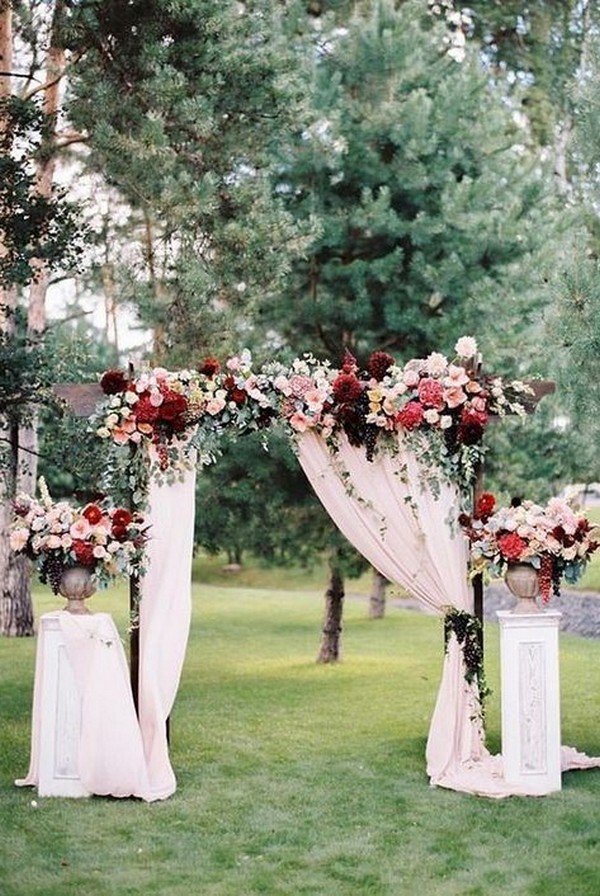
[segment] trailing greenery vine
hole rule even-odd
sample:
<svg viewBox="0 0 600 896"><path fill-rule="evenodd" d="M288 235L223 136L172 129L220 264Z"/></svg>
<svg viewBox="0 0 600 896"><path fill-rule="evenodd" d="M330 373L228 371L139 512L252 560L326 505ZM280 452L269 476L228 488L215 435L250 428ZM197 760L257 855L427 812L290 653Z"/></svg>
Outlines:
<svg viewBox="0 0 600 896"><path fill-rule="evenodd" d="M482 641L483 635L481 622L476 616L466 611L455 608L451 608L444 616L444 637L445 651L447 652L451 635L454 634L461 649L465 670L465 680L470 684L476 684L478 691L478 696L481 718L484 719L485 713L485 702L491 693L486 683L484 670Z"/></svg>

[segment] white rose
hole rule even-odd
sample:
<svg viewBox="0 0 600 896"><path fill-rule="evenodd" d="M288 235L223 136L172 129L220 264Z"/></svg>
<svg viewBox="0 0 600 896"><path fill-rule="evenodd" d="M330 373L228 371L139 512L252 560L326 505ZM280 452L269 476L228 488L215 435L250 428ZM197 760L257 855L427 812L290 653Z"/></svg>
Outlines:
<svg viewBox="0 0 600 896"><path fill-rule="evenodd" d="M466 336L459 338L455 346L455 351L460 358L467 359L474 357L477 353L477 345L476 341L473 337Z"/></svg>
<svg viewBox="0 0 600 896"><path fill-rule="evenodd" d="M440 421L440 417L439 413L436 409L430 408L432 409L427 409L424 413L424 417L427 422L431 425L435 425Z"/></svg>

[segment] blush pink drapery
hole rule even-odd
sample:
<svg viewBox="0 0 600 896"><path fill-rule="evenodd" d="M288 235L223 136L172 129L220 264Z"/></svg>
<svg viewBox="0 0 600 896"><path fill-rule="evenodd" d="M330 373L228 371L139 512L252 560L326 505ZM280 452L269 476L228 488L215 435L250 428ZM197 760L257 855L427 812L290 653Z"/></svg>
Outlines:
<svg viewBox="0 0 600 896"><path fill-rule="evenodd" d="M195 468L186 469L173 483L150 481L149 496L150 539L147 549L147 571L141 582L139 653L139 720L147 765L150 790L153 799L165 799L176 790L176 780L170 761L166 725L175 701L185 657L191 617L191 565L193 549L195 500Z"/></svg>
<svg viewBox="0 0 600 896"><path fill-rule="evenodd" d="M148 801L162 800L172 795L177 786L170 760L166 724L176 697L186 650L191 614L191 565L193 546L196 470L192 467L171 483L150 482L148 519L151 537L147 549L147 571L140 584L139 685L139 722L136 716L124 651L112 618L103 612L78 617L62 611L56 613L81 700L81 725L79 733L78 772L82 784L89 794L123 797L133 796ZM43 685L43 640L39 641L37 653L33 703L30 767L26 777L15 782L20 786L36 786L39 780L41 707L40 696Z"/></svg>
<svg viewBox="0 0 600 896"><path fill-rule="evenodd" d="M439 494L435 495L424 479L415 454L404 447L399 436L396 454L380 453L373 462L368 461L364 449L350 446L344 436L339 439L339 451L332 453L323 439L312 431L298 437L299 461L319 499L342 533L381 574L400 585L429 607L442 614L451 607L473 613L473 596L466 577L468 550L466 540L452 523L457 514L458 494L451 485L440 483ZM504 782L501 756L492 756L485 747L483 727L477 716L477 691L465 681L461 650L453 635L443 659L442 677L430 726L426 751L427 771L432 785L492 797L503 797L520 792ZM590 758L566 746L563 750L563 770L600 765L600 758Z"/></svg>
<svg viewBox="0 0 600 896"><path fill-rule="evenodd" d="M60 628L62 639L80 699L81 715L78 748L78 775L83 787L88 793L122 798L132 796L147 800L153 799L150 790L141 736L130 687L128 666L118 632L111 617L105 613L92 613L88 615L75 615L62 611L44 615L40 621L42 627L45 619L56 620ZM30 765L26 777L15 782L19 786L37 786L39 782L41 728L44 709L41 701L45 686L45 638L40 632L37 648L32 711Z"/></svg>

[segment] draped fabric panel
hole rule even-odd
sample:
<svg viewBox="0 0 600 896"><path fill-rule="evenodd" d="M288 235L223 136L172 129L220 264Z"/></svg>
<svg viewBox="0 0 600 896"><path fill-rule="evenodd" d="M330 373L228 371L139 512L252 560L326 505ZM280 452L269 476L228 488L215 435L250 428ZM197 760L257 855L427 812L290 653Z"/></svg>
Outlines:
<svg viewBox="0 0 600 896"><path fill-rule="evenodd" d="M63 610L41 616L36 656L32 717L30 766L26 777L15 782L19 786L35 786L40 783L42 724L51 730L59 743L64 735L55 718L49 718L48 713L57 712L56 707L43 705L42 694L57 687L55 667L46 665L47 643L45 633L46 622L59 627L79 698L80 724L77 745L77 774L86 793L123 798L132 796L152 801L141 736L130 687L129 672L119 635L111 616L105 613L91 613L87 615L73 615Z"/></svg>
<svg viewBox="0 0 600 896"><path fill-rule="evenodd" d="M452 486L442 484L437 495L423 480L415 454L406 449L399 436L396 453L379 453L372 462L367 460L364 449L351 446L343 436L334 454L321 437L312 432L306 432L298 438L299 461L319 499L341 532L379 572L441 615L452 607L473 613L473 599L466 575L468 552L467 540L451 522L458 514L458 494ZM485 747L483 727L477 713L477 690L465 681L461 649L453 635L444 656L441 682L431 722L426 751L427 769L431 784L491 797L501 797L520 792L504 782L501 757L492 757ZM588 767L600 764L600 759L592 759L570 748L563 748L563 769Z"/></svg>
<svg viewBox="0 0 600 896"><path fill-rule="evenodd" d="M186 650L191 616L191 565L193 549L195 498L195 468L184 471L181 478L170 484L151 481L149 495L150 540L147 549L147 571L141 582L139 656L139 718L148 770L150 789L154 799L165 799L176 790L176 781L169 757L166 723L173 707L178 688Z"/></svg>

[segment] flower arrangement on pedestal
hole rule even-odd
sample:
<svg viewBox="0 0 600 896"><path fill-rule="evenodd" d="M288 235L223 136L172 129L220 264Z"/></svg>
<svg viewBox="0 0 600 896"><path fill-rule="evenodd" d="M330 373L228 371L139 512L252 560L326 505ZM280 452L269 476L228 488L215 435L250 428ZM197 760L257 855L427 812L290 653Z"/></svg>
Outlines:
<svg viewBox="0 0 600 896"><path fill-rule="evenodd" d="M105 508L95 503L90 503L81 508L73 506L66 501L53 502L43 480L40 480L40 500L28 495L18 495L14 502L16 518L10 536L10 549L35 561L41 581L49 584L54 593L58 593L62 575L65 570L78 566L87 568L99 586L108 585L116 576L138 574L143 571L144 547L148 539L148 532L143 516L121 507Z"/></svg>
<svg viewBox="0 0 600 896"><path fill-rule="evenodd" d="M461 515L460 520L470 544L470 567L472 576L482 573L488 576L504 575L511 564L526 563L537 571L539 591L544 603L549 602L552 591L558 597L562 579L572 584L581 577L592 555L600 545L600 528L594 525L584 516L575 512L564 499L552 498L544 507L529 500L515 501L512 506L496 508L494 495L485 492L479 499L473 515Z"/></svg>

